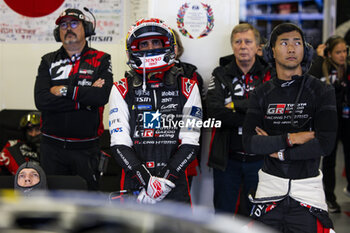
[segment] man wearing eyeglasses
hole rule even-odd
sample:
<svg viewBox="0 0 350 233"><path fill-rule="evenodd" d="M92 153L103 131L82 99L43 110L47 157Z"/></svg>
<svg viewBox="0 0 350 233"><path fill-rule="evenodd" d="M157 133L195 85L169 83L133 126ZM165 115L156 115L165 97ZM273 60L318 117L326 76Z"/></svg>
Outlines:
<svg viewBox="0 0 350 233"><path fill-rule="evenodd" d="M57 42L62 42L61 48L43 56L39 67L35 85L35 101L37 108L42 111L42 125L41 164L48 175L78 175L84 178L87 182L89 189L96 190L98 186L98 178L99 138L104 130L102 118L104 107L108 100L113 81L111 66L110 55L89 47L86 38L95 34L93 25L79 9L66 9L55 21L57 26L54 30L54 37Z"/></svg>
<svg viewBox="0 0 350 233"><path fill-rule="evenodd" d="M71 20L68 18L64 18L59 25L60 31L60 37L61 35L64 37L64 41L63 41L66 48L68 49L73 46L67 47L70 45L75 44L77 45L77 49L79 49L79 45L84 44L85 40L84 33L85 33L81 21L75 20ZM75 28L78 34L74 33L73 30Z"/></svg>

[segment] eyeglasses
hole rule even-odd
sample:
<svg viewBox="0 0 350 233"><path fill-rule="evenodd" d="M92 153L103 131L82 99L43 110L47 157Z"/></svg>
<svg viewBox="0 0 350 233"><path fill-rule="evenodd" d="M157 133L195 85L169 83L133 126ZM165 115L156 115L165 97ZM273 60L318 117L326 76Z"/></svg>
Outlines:
<svg viewBox="0 0 350 233"><path fill-rule="evenodd" d="M68 27L68 25L73 29L77 28L80 22L81 21L73 20L71 21L67 21L60 23L60 28L66 30Z"/></svg>

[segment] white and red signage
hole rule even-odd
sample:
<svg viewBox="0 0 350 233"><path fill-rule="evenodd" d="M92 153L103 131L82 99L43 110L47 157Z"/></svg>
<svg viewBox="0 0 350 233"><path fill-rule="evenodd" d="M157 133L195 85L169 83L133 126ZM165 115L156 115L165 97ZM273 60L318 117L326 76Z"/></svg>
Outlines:
<svg viewBox="0 0 350 233"><path fill-rule="evenodd" d="M90 21L94 23L94 19L88 12L83 10L85 7L91 11L96 18L96 35L91 37L92 42L107 43L116 42L123 37L123 0L48 0L5 0L0 2L0 42L21 43L40 43L55 42L53 35L53 30L56 26L55 21L59 14L67 8L76 8L80 10L87 16Z"/></svg>

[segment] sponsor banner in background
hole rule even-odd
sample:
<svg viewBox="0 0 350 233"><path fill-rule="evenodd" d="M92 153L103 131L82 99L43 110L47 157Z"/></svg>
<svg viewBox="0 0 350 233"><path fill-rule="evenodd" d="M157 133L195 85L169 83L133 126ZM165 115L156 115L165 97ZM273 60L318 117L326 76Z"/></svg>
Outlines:
<svg viewBox="0 0 350 233"><path fill-rule="evenodd" d="M53 35L53 29L56 27L55 22L56 19L63 10L67 8L76 8L81 10L88 18L92 22L94 22L93 17L87 12L83 10L84 7L88 8L96 17L96 35L91 38L92 42L105 43L111 43L116 42L122 38L123 28L123 0L65 0L58 4L59 1L49 1L45 0L42 5L45 9L40 10L38 6L42 0L35 0L36 6L32 11L28 11L28 6L24 5L22 0L0 0L0 43L10 42L11 43L44 43L55 42ZM34 4L33 0L28 2L27 4ZM48 4L52 4L52 7L48 7ZM44 11L46 15L42 15Z"/></svg>

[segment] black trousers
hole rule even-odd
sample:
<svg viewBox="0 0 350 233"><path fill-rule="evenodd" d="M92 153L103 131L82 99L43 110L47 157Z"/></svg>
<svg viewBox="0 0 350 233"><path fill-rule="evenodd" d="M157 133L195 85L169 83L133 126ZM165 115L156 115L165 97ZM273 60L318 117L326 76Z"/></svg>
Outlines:
<svg viewBox="0 0 350 233"><path fill-rule="evenodd" d="M311 233L322 232L324 231L319 231L324 228L324 226L315 215L311 213L309 209L300 205L300 203L289 197L287 197L277 204L276 207L264 214L255 219L273 228L279 232L288 233ZM326 212L322 215L324 222L327 222L327 228L334 227Z"/></svg>
<svg viewBox="0 0 350 233"><path fill-rule="evenodd" d="M335 147L330 155L323 157L322 164L323 181L326 200L332 202L336 201L336 197L334 192L336 183L335 169L336 163L337 145L338 139L335 146Z"/></svg>
<svg viewBox="0 0 350 233"><path fill-rule="evenodd" d="M48 176L49 175L78 175L85 179L89 190L97 190L99 177L98 167L100 152L98 146L91 147L86 149L66 149L54 144L43 142L41 144L41 165Z"/></svg>

